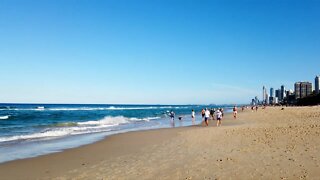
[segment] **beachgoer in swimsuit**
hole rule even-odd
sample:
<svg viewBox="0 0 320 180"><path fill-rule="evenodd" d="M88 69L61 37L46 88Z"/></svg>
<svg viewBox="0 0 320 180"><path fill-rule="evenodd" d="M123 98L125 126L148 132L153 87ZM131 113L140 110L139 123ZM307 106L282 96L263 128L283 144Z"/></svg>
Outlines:
<svg viewBox="0 0 320 180"><path fill-rule="evenodd" d="M233 111L234 119L238 118L237 117L237 107L235 106L233 107Z"/></svg>
<svg viewBox="0 0 320 180"><path fill-rule="evenodd" d="M175 114L172 110L170 113L170 116L171 120L174 120L175 116Z"/></svg>
<svg viewBox="0 0 320 180"><path fill-rule="evenodd" d="M224 109L222 108L220 108L220 112L222 113L222 117L224 117Z"/></svg>
<svg viewBox="0 0 320 180"><path fill-rule="evenodd" d="M193 108L192 111L191 116L192 120L192 124L195 125L195 112Z"/></svg>
<svg viewBox="0 0 320 180"><path fill-rule="evenodd" d="M217 121L217 127L220 126L221 126L222 114L222 113L219 109L216 111Z"/></svg>
<svg viewBox="0 0 320 180"><path fill-rule="evenodd" d="M210 116L213 121L214 119L214 109L212 107L210 111Z"/></svg>
<svg viewBox="0 0 320 180"><path fill-rule="evenodd" d="M208 125L208 121L210 117L210 112L206 107L205 114L205 121L207 127Z"/></svg>
<svg viewBox="0 0 320 180"><path fill-rule="evenodd" d="M205 111L203 108L201 112L202 117L202 121L203 119L204 121Z"/></svg>

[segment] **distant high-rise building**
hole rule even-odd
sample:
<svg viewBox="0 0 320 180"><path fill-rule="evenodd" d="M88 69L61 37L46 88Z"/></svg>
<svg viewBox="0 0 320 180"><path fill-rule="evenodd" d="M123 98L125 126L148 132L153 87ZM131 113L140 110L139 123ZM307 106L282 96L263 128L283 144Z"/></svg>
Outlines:
<svg viewBox="0 0 320 180"><path fill-rule="evenodd" d="M270 95L269 100L269 104L274 104L274 97L271 97Z"/></svg>
<svg viewBox="0 0 320 180"><path fill-rule="evenodd" d="M271 104L272 105L278 103L276 101L276 97L269 97L269 104Z"/></svg>
<svg viewBox="0 0 320 180"><path fill-rule="evenodd" d="M280 96L279 100L282 101L284 100L285 96L285 88L283 84L281 87Z"/></svg>
<svg viewBox="0 0 320 180"><path fill-rule="evenodd" d="M265 104L269 104L269 94L266 94L266 97Z"/></svg>
<svg viewBox="0 0 320 180"><path fill-rule="evenodd" d="M257 96L255 98L255 104L258 105L259 104L259 100Z"/></svg>
<svg viewBox="0 0 320 180"><path fill-rule="evenodd" d="M279 98L278 99L279 101L280 97L280 91L281 93L280 89L276 89L278 90L275 90L275 97Z"/></svg>
<svg viewBox="0 0 320 180"><path fill-rule="evenodd" d="M274 97L274 88L270 88L270 97Z"/></svg>
<svg viewBox="0 0 320 180"><path fill-rule="evenodd" d="M301 95L300 89L300 85L301 83L300 82L296 82L294 85L295 98L297 99L301 97L301 96L300 93Z"/></svg>
<svg viewBox="0 0 320 180"><path fill-rule="evenodd" d="M263 87L262 99L262 103L266 103L266 89L264 85Z"/></svg>
<svg viewBox="0 0 320 180"><path fill-rule="evenodd" d="M308 82L296 82L294 86L295 88L295 97L296 99L303 98L312 94L312 83Z"/></svg>
<svg viewBox="0 0 320 180"><path fill-rule="evenodd" d="M316 76L315 79L315 93L318 94L319 94L319 90L320 92L319 87L319 76Z"/></svg>
<svg viewBox="0 0 320 180"><path fill-rule="evenodd" d="M289 89L291 90L286 91L286 97L287 97L293 94L293 90Z"/></svg>
<svg viewBox="0 0 320 180"><path fill-rule="evenodd" d="M255 103L255 99L252 99L251 105L253 105L254 107Z"/></svg>

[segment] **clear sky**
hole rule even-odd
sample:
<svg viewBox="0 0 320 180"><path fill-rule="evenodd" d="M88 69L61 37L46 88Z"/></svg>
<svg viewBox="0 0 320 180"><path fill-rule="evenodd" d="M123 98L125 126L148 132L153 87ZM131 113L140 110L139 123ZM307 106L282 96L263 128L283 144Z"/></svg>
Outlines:
<svg viewBox="0 0 320 180"><path fill-rule="evenodd" d="M278 88L283 84L291 90L295 81L313 81L316 74L320 74L320 1L270 0L207 0L144 0L41 0L37 1L21 0L0 0L0 102L59 103L112 103L167 104L249 103L253 96L262 96L262 86Z"/></svg>

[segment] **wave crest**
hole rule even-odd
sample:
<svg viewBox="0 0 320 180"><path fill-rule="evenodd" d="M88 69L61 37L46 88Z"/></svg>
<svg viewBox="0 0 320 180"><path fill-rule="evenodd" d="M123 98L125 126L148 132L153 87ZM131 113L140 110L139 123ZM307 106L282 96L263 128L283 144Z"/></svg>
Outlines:
<svg viewBox="0 0 320 180"><path fill-rule="evenodd" d="M50 138L54 138L66 136L71 135L75 135L93 133L112 131L112 127L114 127L122 124L133 123L139 121L148 121L158 119L161 117L134 118L129 118L121 116L111 117L112 116L107 116L100 120L94 121L79 122L75 122L59 123L45 129L40 132L38 132L30 134L11 136L5 137L0 137L0 142L5 142L21 140L43 139Z"/></svg>
<svg viewBox="0 0 320 180"><path fill-rule="evenodd" d="M135 121L148 121L158 119L161 117L156 117L138 118L129 118L122 116L110 117L112 116L107 116L102 119L97 121L89 121L76 123L79 125L114 125L112 126L117 125L129 123Z"/></svg>
<svg viewBox="0 0 320 180"><path fill-rule="evenodd" d="M5 115L7 116L0 116L0 120L5 120L10 118L10 115Z"/></svg>

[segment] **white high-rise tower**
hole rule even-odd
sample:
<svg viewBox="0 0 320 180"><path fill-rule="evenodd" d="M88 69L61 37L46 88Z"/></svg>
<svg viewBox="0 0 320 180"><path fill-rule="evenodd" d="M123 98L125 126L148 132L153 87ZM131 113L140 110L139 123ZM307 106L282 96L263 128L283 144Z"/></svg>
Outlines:
<svg viewBox="0 0 320 180"><path fill-rule="evenodd" d="M262 99L262 103L265 104L266 102L266 97L267 99L266 94L267 94L265 86L263 86L263 90Z"/></svg>

